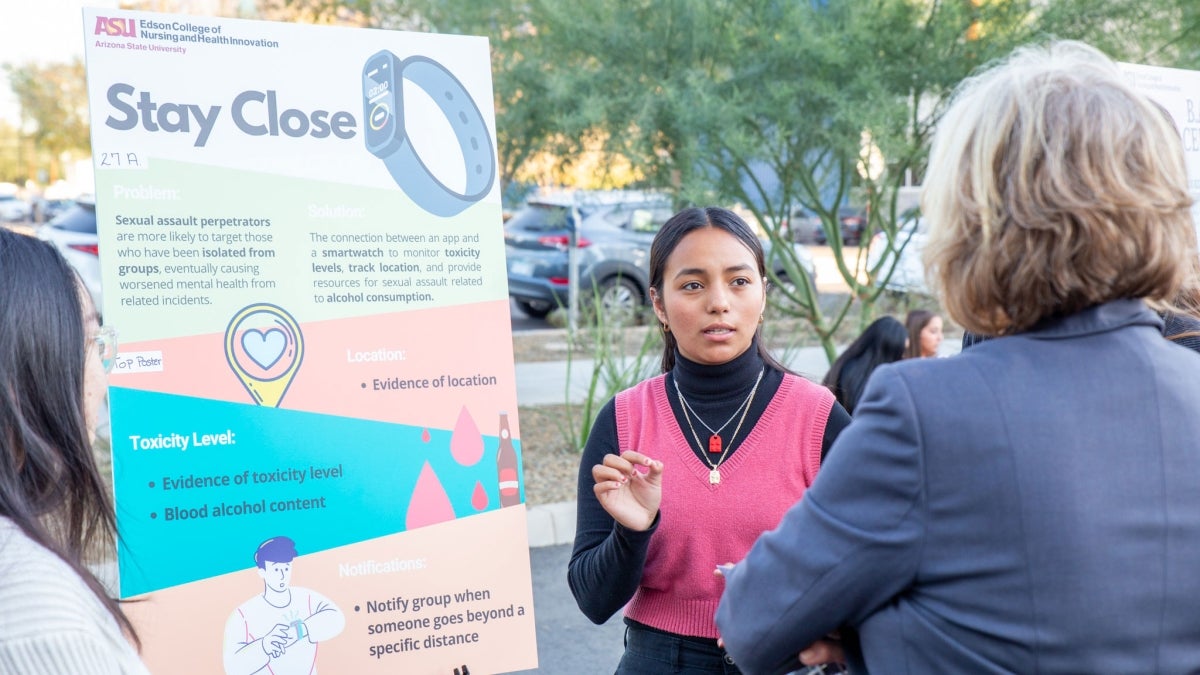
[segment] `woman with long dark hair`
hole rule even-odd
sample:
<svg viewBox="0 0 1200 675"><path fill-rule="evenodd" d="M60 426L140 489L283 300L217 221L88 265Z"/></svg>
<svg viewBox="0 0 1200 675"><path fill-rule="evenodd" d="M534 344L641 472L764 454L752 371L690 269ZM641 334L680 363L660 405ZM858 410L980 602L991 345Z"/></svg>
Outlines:
<svg viewBox="0 0 1200 675"><path fill-rule="evenodd" d="M97 313L76 275L60 255L47 243L0 228L0 608L0 672L47 674L146 673L130 641L137 640L129 621L87 565L100 553L113 551L116 524L111 498L97 469L91 445L104 400L106 370L115 354L115 333L100 326Z"/></svg>
<svg viewBox="0 0 1200 675"><path fill-rule="evenodd" d="M577 531L568 579L580 609L593 621L601 624L623 608L627 627L625 652L617 673L738 673L737 668L718 644L714 613L722 587L715 566L743 556L757 535L776 526L783 513L810 486L828 446L850 419L828 390L790 372L769 354L758 335L766 305L765 265L761 242L739 216L720 208L689 208L674 215L657 234L650 253L651 299L664 336L663 373L620 393L601 410L593 426L579 467Z"/></svg>
<svg viewBox="0 0 1200 675"><path fill-rule="evenodd" d="M871 374L878 366L903 359L906 347L910 338L905 326L893 317L884 316L871 323L855 341L845 349L833 363L822 383L833 392L839 403L852 415Z"/></svg>

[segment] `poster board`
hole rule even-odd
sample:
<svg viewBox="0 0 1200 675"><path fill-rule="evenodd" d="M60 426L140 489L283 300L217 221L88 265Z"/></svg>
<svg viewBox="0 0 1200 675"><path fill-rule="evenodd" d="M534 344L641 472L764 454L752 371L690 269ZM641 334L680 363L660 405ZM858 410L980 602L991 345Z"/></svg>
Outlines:
<svg viewBox="0 0 1200 675"><path fill-rule="evenodd" d="M1200 238L1200 72L1170 68L1124 63L1118 65L1134 86L1145 95L1162 106L1170 115L1181 135L1184 151L1189 193L1193 200L1192 216Z"/></svg>
<svg viewBox="0 0 1200 675"><path fill-rule="evenodd" d="M536 648L498 179L488 41L482 38L95 9L83 13L106 323L120 330L120 351L110 381L111 432L119 543L120 592L143 640L143 656L153 672L369 672L446 673L463 664L480 674L536 667Z"/></svg>

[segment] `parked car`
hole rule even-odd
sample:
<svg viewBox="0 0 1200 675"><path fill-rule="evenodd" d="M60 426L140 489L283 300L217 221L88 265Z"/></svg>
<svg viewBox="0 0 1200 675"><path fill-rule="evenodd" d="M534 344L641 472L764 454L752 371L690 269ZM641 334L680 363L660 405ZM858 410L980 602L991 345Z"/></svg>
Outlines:
<svg viewBox="0 0 1200 675"><path fill-rule="evenodd" d="M92 297L94 303L97 308L102 308L102 293L98 251L97 223L94 199L86 196L76 200L69 208L38 228L36 233L38 237L53 244L70 264L75 268Z"/></svg>
<svg viewBox="0 0 1200 675"><path fill-rule="evenodd" d="M790 235L793 242L804 244L817 244L817 235L820 234L824 244L824 234L821 224L821 219L816 213L804 207L795 207L783 224L783 231Z"/></svg>
<svg viewBox="0 0 1200 675"><path fill-rule="evenodd" d="M5 222L24 222L29 220L32 212L30 204L14 194L0 194L0 221Z"/></svg>
<svg viewBox="0 0 1200 675"><path fill-rule="evenodd" d="M892 249L887 246L886 233L880 232L874 235L869 243L866 262L871 275L880 275L883 287L888 290L903 293L929 294L924 274L925 270L921 257L927 237L926 221L921 217L913 215L902 220L897 229ZM898 262L892 271L891 262L896 259L897 250L899 254Z"/></svg>
<svg viewBox="0 0 1200 675"><path fill-rule="evenodd" d="M839 207L838 214L839 228L843 244L852 246L860 244L866 225L866 212L860 208L849 206ZM813 234L814 242L820 245L827 244L827 238L821 220L817 217Z"/></svg>
<svg viewBox="0 0 1200 675"><path fill-rule="evenodd" d="M635 310L645 304L649 248L655 232L672 214L670 200L652 193L618 191L614 192L585 192L536 198L515 212L505 225L509 291L521 311L534 318L543 318L558 306L568 306L569 250L572 233L577 233L578 265L584 279L592 280L590 285L580 287L581 294L596 290L604 307L618 307L625 311ZM583 224L577 229L574 212L576 207Z"/></svg>
<svg viewBox="0 0 1200 675"><path fill-rule="evenodd" d="M46 223L72 207L75 203L75 199L63 198L40 198L35 201L32 206L32 218L35 223Z"/></svg>
<svg viewBox="0 0 1200 675"><path fill-rule="evenodd" d="M572 233L577 233L576 251L582 282L579 292L583 299L595 292L605 315L623 321L639 316L649 304L649 252L654 236L675 211L668 199L653 193L631 192L591 192L580 195L578 207L581 222L577 228L572 211L574 197L570 195L534 200L515 213L505 226L509 292L521 311L534 318L543 318L557 307L569 305L569 249ZM802 267L814 278L814 265L806 247L795 245ZM776 260L777 272L783 268Z"/></svg>

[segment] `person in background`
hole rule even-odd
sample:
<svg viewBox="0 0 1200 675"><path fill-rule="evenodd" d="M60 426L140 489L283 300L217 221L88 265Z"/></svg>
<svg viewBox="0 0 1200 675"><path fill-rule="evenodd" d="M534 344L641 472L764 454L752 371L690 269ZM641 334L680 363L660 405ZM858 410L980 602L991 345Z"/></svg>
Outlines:
<svg viewBox="0 0 1200 675"><path fill-rule="evenodd" d="M759 534L776 526L787 508L800 498L817 473L822 456L850 418L827 389L791 373L768 353L759 334L766 305L765 265L761 243L747 224L731 211L718 208L688 208L674 215L655 236L650 255L651 300L665 337L661 374L618 394L603 407L594 423L580 462L577 531L568 571L569 585L581 610L592 622L603 623L624 607L627 643L616 673L739 673L720 646L713 617L722 588L715 566L742 557ZM798 649L792 665L799 668Z"/></svg>
<svg viewBox="0 0 1200 675"><path fill-rule="evenodd" d="M907 314L905 325L908 332L909 340L905 358L925 358L936 357L943 338L943 321L941 317L931 311L922 309L914 309Z"/></svg>
<svg viewBox="0 0 1200 675"><path fill-rule="evenodd" d="M853 673L1191 673L1200 665L1200 494L1196 442L1200 432L1200 356L1164 339L1157 307L1169 306L1192 278L1197 245L1180 136L1110 59L1079 42L1053 42L1019 49L1008 59L962 84L935 134L924 187L923 212L930 226L924 261L948 315L970 332L1003 337L982 342L949 359L911 359L879 367L811 489L729 572L716 620L726 647L747 674L788 670L798 650L821 644L826 633L848 626L858 639L843 645Z"/></svg>
<svg viewBox="0 0 1200 675"><path fill-rule="evenodd" d="M871 374L878 366L900 360L904 357L909 338L905 326L893 317L884 316L871 323L855 341L848 346L834 362L823 380L823 384L831 389L839 403L852 415Z"/></svg>
<svg viewBox="0 0 1200 675"><path fill-rule="evenodd" d="M131 623L86 565L97 552L114 550L115 516L109 493L95 465L92 446L106 391L106 373L116 354L116 333L101 327L88 293L63 258L47 243L0 228L0 608L0 672L52 675L147 673L130 640L137 641Z"/></svg>

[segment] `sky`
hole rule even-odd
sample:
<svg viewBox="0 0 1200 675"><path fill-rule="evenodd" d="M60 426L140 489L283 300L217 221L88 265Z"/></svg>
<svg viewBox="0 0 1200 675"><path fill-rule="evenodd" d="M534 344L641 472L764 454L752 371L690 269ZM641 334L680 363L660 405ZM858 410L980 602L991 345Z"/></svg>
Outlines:
<svg viewBox="0 0 1200 675"><path fill-rule="evenodd" d="M0 64L23 64L30 61L46 63L66 62L77 56L82 57L84 32L81 11L83 7L115 8L117 0L9 0L17 7L14 20L0 21ZM0 117L14 123L18 122L18 109L6 76L0 84Z"/></svg>

